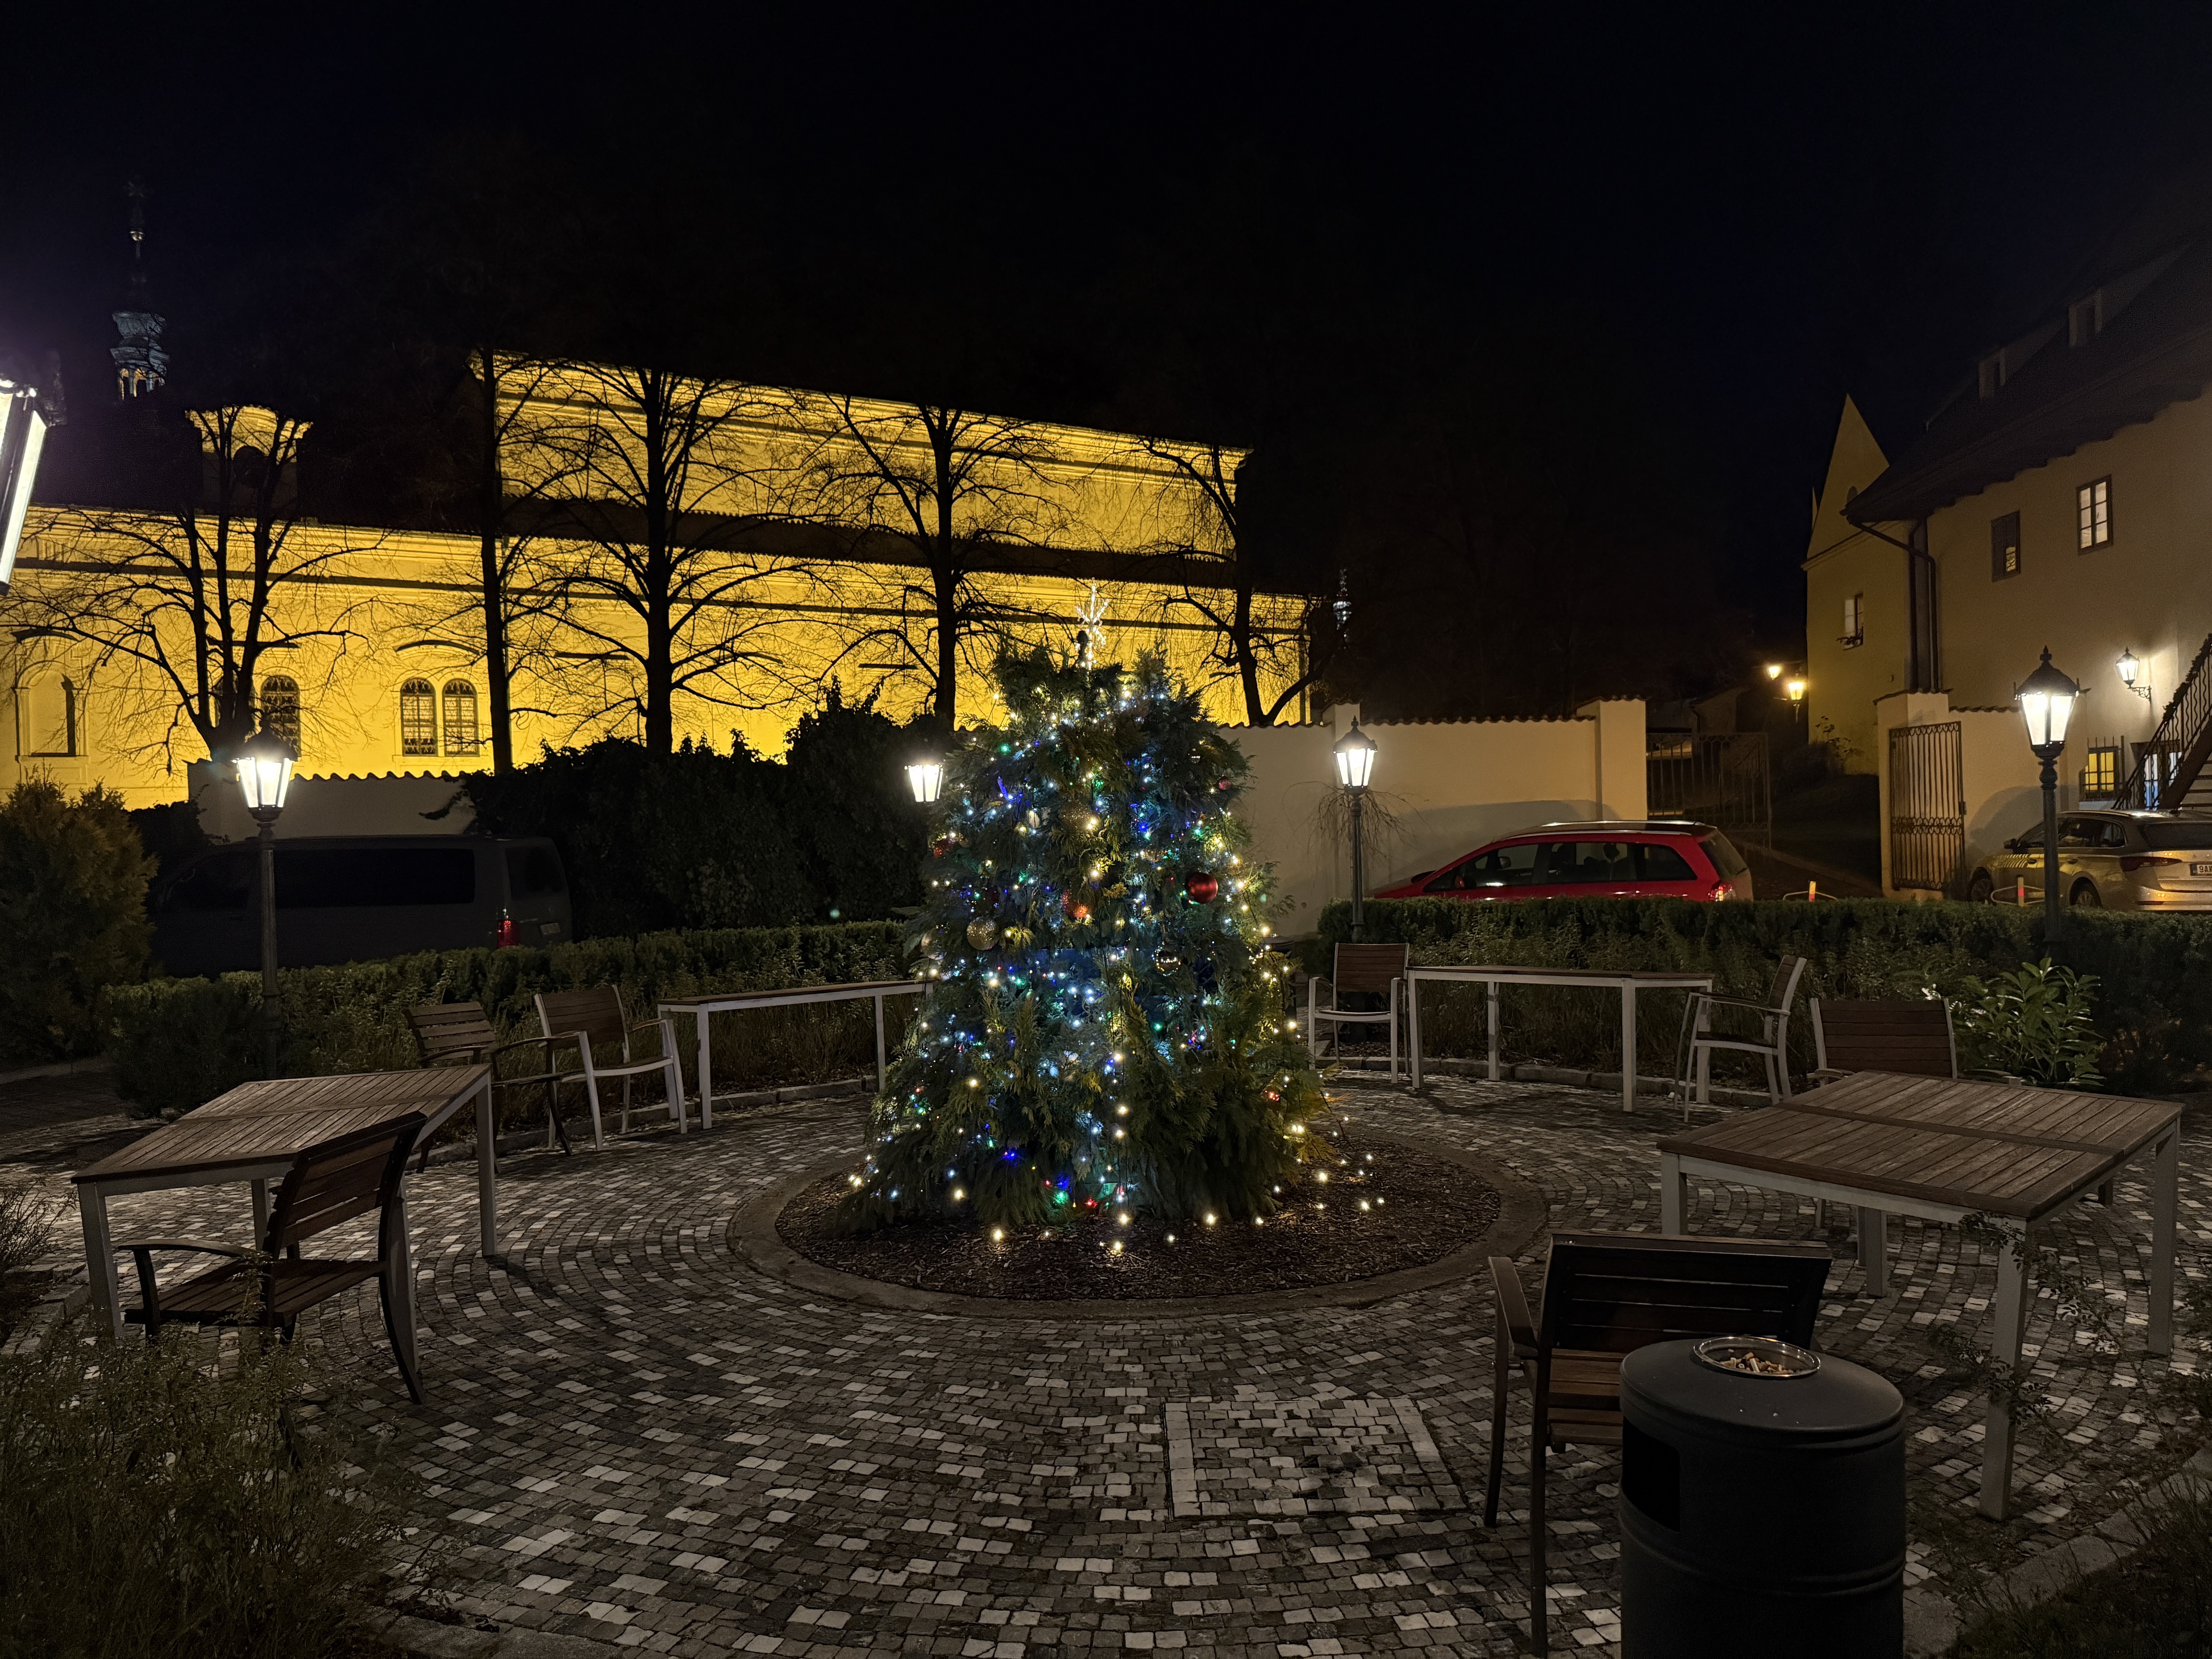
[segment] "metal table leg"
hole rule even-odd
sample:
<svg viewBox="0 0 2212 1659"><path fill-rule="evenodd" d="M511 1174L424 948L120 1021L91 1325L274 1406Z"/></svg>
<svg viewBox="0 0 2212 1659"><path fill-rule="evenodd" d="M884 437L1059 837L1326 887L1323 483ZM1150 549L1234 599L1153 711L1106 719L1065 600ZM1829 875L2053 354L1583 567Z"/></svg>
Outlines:
<svg viewBox="0 0 2212 1659"><path fill-rule="evenodd" d="M1678 1236L1686 1233L1686 1179L1682 1171L1679 1154L1662 1153L1660 1170L1661 1232Z"/></svg>
<svg viewBox="0 0 2212 1659"><path fill-rule="evenodd" d="M713 1127L712 1108L713 1090L711 1061L710 1012L703 1007L693 1011L696 1024L696 1066L702 1109L702 1129L709 1130Z"/></svg>
<svg viewBox="0 0 2212 1659"><path fill-rule="evenodd" d="M91 1300L103 1318L111 1338L118 1341L124 1333L117 1273L112 1248L105 1194L92 1185L81 1185L77 1189L88 1261Z"/></svg>
<svg viewBox="0 0 2212 1659"><path fill-rule="evenodd" d="M1624 1112L1632 1113L1634 1109L1637 1080L1637 1024L1636 988L1633 981L1624 980L1621 984L1622 1103Z"/></svg>
<svg viewBox="0 0 2212 1659"><path fill-rule="evenodd" d="M1421 1040L1419 1010L1419 979L1409 973L1407 981L1407 1037L1409 1050L1409 1086L1412 1092L1419 1093L1424 1087L1421 1063Z"/></svg>
<svg viewBox="0 0 2212 1659"><path fill-rule="evenodd" d="M884 998L884 994L878 991L873 997L876 1054L878 1075L878 1095L881 1095L885 1088L887 1078Z"/></svg>
<svg viewBox="0 0 2212 1659"><path fill-rule="evenodd" d="M500 1251L497 1214L495 1123L491 1079L488 1073L477 1093L477 1163L478 1170L481 1254L486 1258L495 1258Z"/></svg>
<svg viewBox="0 0 2212 1659"><path fill-rule="evenodd" d="M2153 1258L2150 1280L2149 1352L2154 1355L2170 1355L2172 1350L2172 1335L2179 1156L2179 1129L2176 1126L2160 1146L2154 1162L2153 1206Z"/></svg>
<svg viewBox="0 0 2212 1659"><path fill-rule="evenodd" d="M1502 1080L1500 1028L1500 982L1494 979L1485 981L1486 993L1488 1073L1490 1080L1495 1083Z"/></svg>
<svg viewBox="0 0 2212 1659"><path fill-rule="evenodd" d="M2028 1242L2025 1234L2017 1243L2008 1239L1999 1266L1999 1283L1990 1345L1991 1357L2008 1376L2017 1375L2024 1331L2025 1302L2025 1258ZM2009 1510L2014 1433L2013 1416L2007 1398L2000 1392L1990 1395L1986 1413L1983 1475L1979 1499L1980 1513L1992 1519L2006 1519Z"/></svg>

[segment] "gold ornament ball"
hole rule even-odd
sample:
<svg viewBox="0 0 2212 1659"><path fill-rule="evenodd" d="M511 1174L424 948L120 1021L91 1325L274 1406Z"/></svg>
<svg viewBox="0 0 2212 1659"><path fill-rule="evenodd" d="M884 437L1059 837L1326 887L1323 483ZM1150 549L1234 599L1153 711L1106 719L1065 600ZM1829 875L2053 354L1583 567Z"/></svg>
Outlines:
<svg viewBox="0 0 2212 1659"><path fill-rule="evenodd" d="M979 951L988 950L996 940L998 930L995 922L988 919L980 917L971 921L966 928L966 937L971 947Z"/></svg>

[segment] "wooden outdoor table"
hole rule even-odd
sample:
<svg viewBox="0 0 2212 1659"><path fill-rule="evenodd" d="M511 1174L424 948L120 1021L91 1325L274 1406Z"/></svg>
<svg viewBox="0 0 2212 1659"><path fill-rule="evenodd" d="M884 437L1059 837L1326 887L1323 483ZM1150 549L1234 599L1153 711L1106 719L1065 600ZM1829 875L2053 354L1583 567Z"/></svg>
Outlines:
<svg viewBox="0 0 2212 1659"><path fill-rule="evenodd" d="M866 999L873 999L878 1092L883 1089L887 1072L884 998L894 995L927 994L929 982L915 979L833 984L795 988L711 994L663 1000L658 1010L665 1018L687 1014L695 1019L698 1079L703 1128L712 1129L712 1090L710 1016L717 1012Z"/></svg>
<svg viewBox="0 0 2212 1659"><path fill-rule="evenodd" d="M123 1321L107 1214L107 1200L120 1194L246 1181L252 1183L257 1245L268 1224L268 1182L283 1178L301 1149L341 1134L421 1113L425 1139L473 1097L477 1103L477 1152L481 1250L489 1258L499 1251L491 1068L478 1065L245 1083L75 1175L94 1300L116 1338L122 1336Z"/></svg>
<svg viewBox="0 0 2212 1659"><path fill-rule="evenodd" d="M1687 1178L1698 1176L1844 1203L1856 1209L1862 1261L1872 1293L1887 1293L1887 1217L1893 1212L1954 1225L1976 1214L2018 1224L2006 1228L1990 1348L1993 1358L2009 1370L2018 1367L2026 1314L2026 1267L2036 1225L2102 1184L2148 1151L2154 1158L2148 1349L2154 1354L2171 1353L2180 1109L2169 1103L1991 1083L1862 1073L1776 1107L1753 1111L1694 1133L1660 1140L1662 1231L1684 1231ZM1983 1513L2002 1520L2009 1505L2013 1424L2003 1397L1992 1395L1988 1407L1981 1498Z"/></svg>
<svg viewBox="0 0 2212 1659"><path fill-rule="evenodd" d="M1492 1082L1501 1080L1499 992L1504 983L1616 988L1620 995L1623 1063L1622 1091L1624 1111L1634 1109L1637 1078L1636 1061L1637 994L1644 990L1711 991L1713 981L1711 975L1689 972L1598 970L1489 965L1419 965L1407 969L1408 1039L1411 1050L1411 1088L1418 1091L1422 1086L1419 988L1421 981L1480 982L1486 985L1489 1078Z"/></svg>

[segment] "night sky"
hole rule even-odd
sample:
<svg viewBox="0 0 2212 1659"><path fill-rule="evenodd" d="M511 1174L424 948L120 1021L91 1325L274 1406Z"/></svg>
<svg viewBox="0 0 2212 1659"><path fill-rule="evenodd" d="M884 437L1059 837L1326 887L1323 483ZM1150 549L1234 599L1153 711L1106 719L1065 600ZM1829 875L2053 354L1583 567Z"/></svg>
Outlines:
<svg viewBox="0 0 2212 1659"><path fill-rule="evenodd" d="M1568 327L1660 414L1700 502L1698 557L1771 644L1800 630L1807 506L1847 389L1894 454L1977 350L2043 303L2142 187L2207 151L2212 21L2204 8L2069 7L1650 8L1218 13L962 9L957 23L844 9L715 9L711 23L648 9L384 11L337 26L310 12L221 13L222 21L55 27L14 59L0 190L0 342L65 352L73 403L108 394L104 351L126 260L122 181L147 178L157 295L179 356L270 299L271 275L344 246L429 155L467 132L505 132L601 181L637 179L678 206L653 221L668 259L727 270L732 302L792 323L765 330L758 371L867 392L900 372L869 355L892 317L978 335L1001 319L1030 342L1008 388L1047 416L1099 419L1146 406L1089 343L1118 325L1141 333L1167 310L1234 319L1246 357L1265 356L1277 399L1341 386L1346 319L1507 330L1536 313ZM1235 426L1250 419L1233 396L1176 399Z"/></svg>

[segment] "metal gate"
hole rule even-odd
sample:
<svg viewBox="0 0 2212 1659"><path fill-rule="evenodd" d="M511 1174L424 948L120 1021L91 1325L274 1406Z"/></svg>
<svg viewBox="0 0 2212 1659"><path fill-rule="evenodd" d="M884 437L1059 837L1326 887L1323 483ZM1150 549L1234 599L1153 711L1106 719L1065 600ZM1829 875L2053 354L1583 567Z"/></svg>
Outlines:
<svg viewBox="0 0 2212 1659"><path fill-rule="evenodd" d="M1954 886L1963 858L1966 807L1963 795L1961 725L1955 722L1893 727L1890 731L1889 772L1890 881L1893 887L1943 892Z"/></svg>
<svg viewBox="0 0 2212 1659"><path fill-rule="evenodd" d="M1652 817L1686 817L1716 825L1733 840L1765 847L1771 842L1771 807L1767 739L1764 732L1683 735L1647 754L1647 811Z"/></svg>

